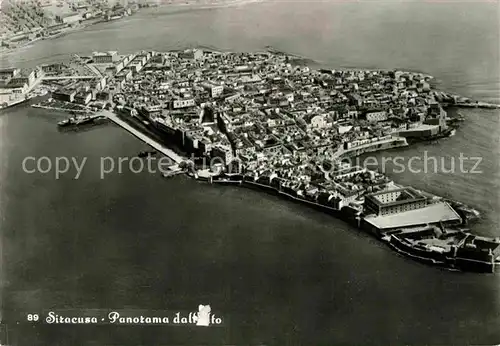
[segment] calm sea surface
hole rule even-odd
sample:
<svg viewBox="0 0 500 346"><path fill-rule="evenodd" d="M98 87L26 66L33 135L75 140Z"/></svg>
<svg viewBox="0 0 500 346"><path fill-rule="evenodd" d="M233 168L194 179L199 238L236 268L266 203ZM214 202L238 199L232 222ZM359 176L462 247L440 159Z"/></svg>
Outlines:
<svg viewBox="0 0 500 346"><path fill-rule="evenodd" d="M55 124L66 116L19 106L0 114L0 226L2 233L2 317L8 324L11 345L50 345L271 344L331 345L336 344L491 344L500 342L500 276L456 273L425 266L402 257L376 241L340 221L304 207L252 191L206 185L181 177L165 180L158 174L132 174L128 169L99 179L100 157L134 156L146 146L123 130L111 125L79 133L59 133ZM70 54L104 50L127 52L143 49L164 50L196 46L242 51L263 50L266 45L313 59L318 64L331 67L402 68L424 71L435 76L441 88L485 101L500 102L498 3L428 2L382 2L270 1L262 3L208 10L159 8L145 11L122 21L101 24L61 38L42 42L2 58L1 65L29 66L67 58ZM458 160L459 155L482 158L479 174L455 173L393 173L388 165L389 175L398 182L466 202L484 213L475 231L499 237L500 149L500 112L488 110L462 110L467 120L454 137L383 154L387 157L426 155ZM224 325L217 328L171 327L109 327L33 325L25 321L25 314L68 309L127 309L196 311L199 304L211 304L212 312L224 318ZM57 179L52 175L22 173L21 162L27 156L88 158L80 179L74 180L74 170Z"/></svg>

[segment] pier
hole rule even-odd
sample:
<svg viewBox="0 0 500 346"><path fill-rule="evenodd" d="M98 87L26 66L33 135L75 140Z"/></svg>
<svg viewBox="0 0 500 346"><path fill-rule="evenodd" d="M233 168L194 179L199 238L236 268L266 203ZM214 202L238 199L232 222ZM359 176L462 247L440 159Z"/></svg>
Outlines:
<svg viewBox="0 0 500 346"><path fill-rule="evenodd" d="M104 116L112 121L132 134L136 137L171 159L178 164L186 160L172 150L166 147L157 141L149 137L135 128L128 124L128 123L121 119L114 113L107 110L103 110L99 112L98 111L97 116Z"/></svg>

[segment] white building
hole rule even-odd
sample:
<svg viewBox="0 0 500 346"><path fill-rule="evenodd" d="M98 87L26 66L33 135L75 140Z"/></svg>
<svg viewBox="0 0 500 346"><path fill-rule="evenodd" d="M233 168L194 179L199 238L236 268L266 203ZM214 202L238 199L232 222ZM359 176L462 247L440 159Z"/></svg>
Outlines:
<svg viewBox="0 0 500 346"><path fill-rule="evenodd" d="M118 61L119 57L117 52L115 51L110 51L106 52L93 52L93 62L97 64L101 64L112 63Z"/></svg>
<svg viewBox="0 0 500 346"><path fill-rule="evenodd" d="M0 69L0 79L6 80L10 80L10 79L15 77L20 73L20 69L18 68L8 68L4 69Z"/></svg>
<svg viewBox="0 0 500 346"><path fill-rule="evenodd" d="M358 111L356 110L349 110L347 114L348 116L348 118L355 119L359 118L358 117Z"/></svg>
<svg viewBox="0 0 500 346"><path fill-rule="evenodd" d="M218 144L212 148L212 153L211 153L213 158L221 158L225 165L227 165L233 160L233 156L231 147L228 145L224 145Z"/></svg>
<svg viewBox="0 0 500 346"><path fill-rule="evenodd" d="M0 89L0 105L1 107L4 103L8 103L11 101L15 99L15 94L13 94L11 89L2 89L4 88Z"/></svg>
<svg viewBox="0 0 500 346"><path fill-rule="evenodd" d="M314 116L311 120L311 127L314 128L322 128L331 127L332 124L327 121L327 115L323 114L324 115L318 115Z"/></svg>
<svg viewBox="0 0 500 346"><path fill-rule="evenodd" d="M73 24L78 22L82 20L83 19L81 15L77 13L75 14L71 13L61 17L61 21L66 24Z"/></svg>
<svg viewBox="0 0 500 346"><path fill-rule="evenodd" d="M387 120L388 116L386 111L378 111L374 112L368 112L366 115L366 119L371 122L376 122L383 121Z"/></svg>
<svg viewBox="0 0 500 346"><path fill-rule="evenodd" d="M197 60L202 59L203 55L203 51L199 49L195 49L193 50L187 50L178 54L178 57L182 59L193 60Z"/></svg>
<svg viewBox="0 0 500 346"><path fill-rule="evenodd" d="M88 104L91 101L92 97L92 93L83 91L78 93L77 93L74 98L75 103L79 103L84 105Z"/></svg>
<svg viewBox="0 0 500 346"><path fill-rule="evenodd" d="M224 88L222 85L218 85L213 83L206 82L208 83L203 83L202 86L204 89L210 92L212 98L213 97L214 98L220 96L223 92Z"/></svg>
<svg viewBox="0 0 500 346"><path fill-rule="evenodd" d="M175 100L174 100L172 105L174 109L184 108L189 107L195 106L195 100L193 99L177 99Z"/></svg>

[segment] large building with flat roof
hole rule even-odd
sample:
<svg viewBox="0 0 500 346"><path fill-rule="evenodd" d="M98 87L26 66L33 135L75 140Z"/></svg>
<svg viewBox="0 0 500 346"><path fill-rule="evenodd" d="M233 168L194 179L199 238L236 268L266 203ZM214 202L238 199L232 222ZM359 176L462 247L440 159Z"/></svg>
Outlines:
<svg viewBox="0 0 500 346"><path fill-rule="evenodd" d="M452 225L461 223L461 218L455 210L447 203L442 202L427 205L423 207L398 213L395 213L387 215L371 215L364 218L364 228L370 229L378 233L384 233L391 230L402 228L433 225Z"/></svg>
<svg viewBox="0 0 500 346"><path fill-rule="evenodd" d="M108 64L113 63L119 60L119 56L116 51L109 51L107 52L93 52L92 59L93 57L93 62L97 64Z"/></svg>
<svg viewBox="0 0 500 346"><path fill-rule="evenodd" d="M405 187L398 189L385 191L368 195L365 198L364 206L365 210L365 214L387 215L399 213L426 207L427 202L426 198L417 191L410 187Z"/></svg>
<svg viewBox="0 0 500 346"><path fill-rule="evenodd" d="M182 59L193 60L198 60L202 58L203 56L203 50L199 49L189 49L182 52L179 52L178 57Z"/></svg>
<svg viewBox="0 0 500 346"><path fill-rule="evenodd" d="M6 68L4 69L0 69L0 79L10 80L10 79L15 77L19 74L21 70L18 68Z"/></svg>

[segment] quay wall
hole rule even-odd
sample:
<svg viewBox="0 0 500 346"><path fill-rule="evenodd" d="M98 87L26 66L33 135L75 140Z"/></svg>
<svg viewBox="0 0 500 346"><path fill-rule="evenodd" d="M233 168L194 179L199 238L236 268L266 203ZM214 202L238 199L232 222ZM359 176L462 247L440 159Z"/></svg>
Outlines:
<svg viewBox="0 0 500 346"><path fill-rule="evenodd" d="M405 240L400 238L395 235L390 235L389 245L397 251L413 258L417 260L432 264L445 264L449 263L449 256L453 256L453 254L449 252L441 253L424 249L420 249L405 242Z"/></svg>
<svg viewBox="0 0 500 346"><path fill-rule="evenodd" d="M212 183L226 185L234 185L265 192L274 195L281 196L293 201L310 206L316 209L327 213L353 225L359 229L364 231L387 244L391 248L397 252L405 256L426 264L437 266L449 269L458 269L466 271L483 272L493 272L495 269L495 264L484 261L475 260L465 256L461 258L455 256L454 252L450 251L441 253L416 247L397 236L392 234L388 236L390 238L383 238L380 230L367 227L367 223L361 218L361 225L359 219L355 220L348 214L344 208L340 210L308 200L299 196L284 192L280 189L270 185L260 183L249 179L233 180L227 179L223 180L216 178L208 180Z"/></svg>
<svg viewBox="0 0 500 346"><path fill-rule="evenodd" d="M31 106L34 108L38 108L43 109L52 110L64 112L71 112L80 113L84 114L89 113L89 110L85 110L71 109L72 110L65 108L58 107L54 107L39 105L35 105Z"/></svg>
<svg viewBox="0 0 500 346"><path fill-rule="evenodd" d="M451 268L455 268L455 258L453 253L440 253L432 250L420 249L412 244L408 243L394 235L383 238L380 230L374 229L367 230L366 224L353 208L345 207L341 209L337 209L333 207L315 202L295 193L291 188L281 186L281 183L277 186L268 182L257 181L252 177L241 176L226 178L220 176L200 177L196 174L192 174L196 179L212 183L226 185L234 185L265 192L274 195L281 196L297 203L304 204L336 217L364 231L380 240L384 240L391 248L400 253L419 261L429 264ZM341 155L348 155L352 154L359 155L364 152L375 151L409 145L404 138L394 137L396 138L379 143L372 143L366 146L361 146L352 150L342 151L338 150ZM492 271L494 267L483 262L479 263L474 262L475 266L470 265L471 261L465 258L456 261L460 269L478 271L482 272L487 271ZM139 135L141 133L112 113L111 115L103 114L138 137L143 140ZM162 148L153 147L161 152L165 149L162 145L151 139L148 140ZM111 113L105 111L101 113ZM148 138L146 135L141 136Z"/></svg>
<svg viewBox="0 0 500 346"><path fill-rule="evenodd" d="M212 179L212 183L227 185L235 185L251 189L265 192L274 195L280 196L292 201L302 204L305 204L311 207L341 219L359 228L359 224L358 221L353 219L344 209L338 209L312 201L294 194L288 193L276 187L270 185L259 183L255 181L242 178L240 181L232 181L216 179Z"/></svg>
<svg viewBox="0 0 500 346"><path fill-rule="evenodd" d="M347 149L341 149L335 154L335 158L340 159L344 158L348 158L362 155L366 153L379 151L384 150L391 149L408 146L408 141L404 138L397 137L390 140L379 142L372 143L352 148Z"/></svg>

